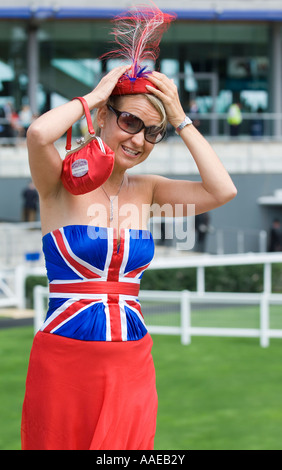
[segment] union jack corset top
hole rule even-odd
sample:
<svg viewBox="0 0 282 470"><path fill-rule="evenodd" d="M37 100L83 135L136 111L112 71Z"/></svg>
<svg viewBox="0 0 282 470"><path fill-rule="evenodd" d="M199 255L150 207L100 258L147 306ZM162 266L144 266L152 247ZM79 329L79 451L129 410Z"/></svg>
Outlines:
<svg viewBox="0 0 282 470"><path fill-rule="evenodd" d="M70 338L88 341L127 341L138 340L144 337L147 332L138 297L140 281L144 272L150 263L154 255L154 244L151 232L147 230L121 229L119 245L115 228L81 225L70 225L56 230L43 236L43 247L49 284L49 303L46 318L42 326L41 331Z"/></svg>

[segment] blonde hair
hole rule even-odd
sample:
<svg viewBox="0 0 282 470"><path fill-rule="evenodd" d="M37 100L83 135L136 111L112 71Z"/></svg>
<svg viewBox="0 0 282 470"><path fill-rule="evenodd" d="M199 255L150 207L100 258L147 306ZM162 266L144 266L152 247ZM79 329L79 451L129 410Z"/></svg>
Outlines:
<svg viewBox="0 0 282 470"><path fill-rule="evenodd" d="M166 113L165 108L162 102L159 98L152 94L143 94L139 96L143 96L149 101L159 114L161 119L160 128L165 129L167 125L167 117ZM119 100L128 95L123 95L121 96L111 96L108 101L107 104L113 107L119 106L118 105ZM96 110L93 119L93 125L95 132L98 137L101 133L101 129L98 124L97 120L97 116L98 110ZM129 95L127 96L131 96L133 95Z"/></svg>

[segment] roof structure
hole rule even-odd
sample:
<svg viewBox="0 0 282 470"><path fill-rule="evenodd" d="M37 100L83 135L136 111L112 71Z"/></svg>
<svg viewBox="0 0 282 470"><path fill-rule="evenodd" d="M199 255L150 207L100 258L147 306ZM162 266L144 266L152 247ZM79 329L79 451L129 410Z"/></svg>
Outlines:
<svg viewBox="0 0 282 470"><path fill-rule="evenodd" d="M169 11L173 10L177 15L178 20L219 21L282 21L282 4L281 0L268 0L267 2L259 0L235 0L196 0L173 0L173 9L171 0L155 0L156 5L165 11ZM33 18L40 20L55 19L55 20L78 19L108 19L130 7L135 4L144 3L150 3L150 1L145 2L141 1L131 2L127 0L120 0L117 7L117 0L103 0L103 8L98 0L80 0L79 7L77 0L39 0L29 1L9 0L9 7L6 1L0 0L0 19L20 19L27 20Z"/></svg>

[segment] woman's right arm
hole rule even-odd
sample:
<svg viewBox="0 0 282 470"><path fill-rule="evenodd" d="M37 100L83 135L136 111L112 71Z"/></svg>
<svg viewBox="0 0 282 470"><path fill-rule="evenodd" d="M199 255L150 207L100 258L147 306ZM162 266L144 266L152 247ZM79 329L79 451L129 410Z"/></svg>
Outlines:
<svg viewBox="0 0 282 470"><path fill-rule="evenodd" d="M61 182L62 160L55 146L55 142L64 135L67 131L75 122L81 118L84 113L82 103L78 100L73 100L49 111L38 118L32 123L27 132L27 142L30 168L33 181L41 197L45 198L56 196L61 188ZM91 92L84 96L88 104L90 110L96 108L103 106L107 101L120 76L128 69L128 66L122 66L114 69L102 79L96 88Z"/></svg>
<svg viewBox="0 0 282 470"><path fill-rule="evenodd" d="M83 109L79 100L74 100L49 111L38 118L32 123L27 132L27 143L29 158L29 163L33 181L41 197L55 196L58 192L61 186L62 159L54 144L83 114Z"/></svg>

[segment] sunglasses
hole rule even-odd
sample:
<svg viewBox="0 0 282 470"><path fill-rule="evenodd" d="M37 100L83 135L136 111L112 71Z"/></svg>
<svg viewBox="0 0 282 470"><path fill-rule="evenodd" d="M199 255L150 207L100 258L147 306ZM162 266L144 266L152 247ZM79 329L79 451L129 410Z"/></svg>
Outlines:
<svg viewBox="0 0 282 470"><path fill-rule="evenodd" d="M121 130L133 135L139 133L143 129L145 129L144 136L145 140L150 143L155 144L160 142L164 138L166 133L165 128L160 127L156 126L145 126L144 122L139 118L131 113L125 112L121 112L115 109L111 106L107 105L108 109L112 112L117 116L117 124Z"/></svg>

